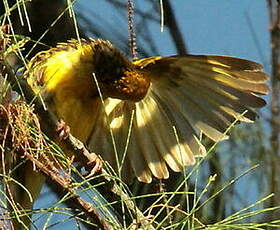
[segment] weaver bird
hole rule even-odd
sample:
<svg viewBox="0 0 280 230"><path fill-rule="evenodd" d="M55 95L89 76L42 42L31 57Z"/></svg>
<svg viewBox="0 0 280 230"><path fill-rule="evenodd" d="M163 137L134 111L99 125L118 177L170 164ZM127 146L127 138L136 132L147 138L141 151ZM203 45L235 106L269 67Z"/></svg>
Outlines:
<svg viewBox="0 0 280 230"><path fill-rule="evenodd" d="M41 95L50 110L57 118L62 119L70 126L71 133L87 145L90 150L98 154L113 167L122 178L127 181L134 177L143 182L150 183L153 177L161 179L169 178L169 168L177 172L183 170L186 166L195 164L195 158L206 154L205 148L200 141L200 132L216 142L229 138L224 132L235 120L246 122L254 122L256 115L254 109L262 107L266 104L264 100L256 95L268 93L267 76L262 70L262 66L254 62L233 57L212 55L185 55L165 57L153 57L145 58L132 62L108 41L88 39L88 40L72 40L66 43L60 43L54 48L38 53L29 63L25 74L30 85L36 93Z"/></svg>

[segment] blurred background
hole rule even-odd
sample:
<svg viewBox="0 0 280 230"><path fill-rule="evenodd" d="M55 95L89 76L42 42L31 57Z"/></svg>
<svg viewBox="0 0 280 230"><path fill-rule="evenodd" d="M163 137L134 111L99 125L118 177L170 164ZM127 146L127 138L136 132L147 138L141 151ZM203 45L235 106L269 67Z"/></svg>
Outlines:
<svg viewBox="0 0 280 230"><path fill-rule="evenodd" d="M216 54L233 56L252 60L263 64L265 72L271 75L271 94L265 97L269 104L259 112L259 120L253 125L239 125L230 131L232 137L227 141L218 144L211 153L208 159L204 160L195 175L189 181L189 189L195 187L197 194L203 194L202 203L222 189L221 193L210 200L200 209L200 219L204 224L218 222L272 193L273 197L251 208L250 210L280 206L280 123L279 98L280 86L279 80L280 70L279 47L280 39L279 30L280 16L279 7L276 0L190 0L186 1L178 0L134 0L135 15L134 22L138 52L138 58L158 55L165 56L188 53L195 54ZM34 0L23 4L24 1L0 0L0 15L3 24L12 24L13 33L20 35L28 36L31 40L25 47L24 56L29 59L40 50L49 48L58 42L65 41L71 38L86 37L108 39L125 53L129 55L127 4L126 0L102 0L98 1L82 0L71 1L47 0ZM77 229L71 217L56 214L51 217L48 229ZM34 207L39 208L49 206L57 201L57 195L51 187L47 185L42 190L40 198ZM268 214L264 213L246 218L245 222L252 222L259 223L275 220L280 214L277 210ZM216 175L215 179L208 188L204 191L210 175ZM36 217L37 225L41 227L45 220L42 215ZM172 184L178 183L172 180ZM209 143L209 148L213 145Z"/></svg>

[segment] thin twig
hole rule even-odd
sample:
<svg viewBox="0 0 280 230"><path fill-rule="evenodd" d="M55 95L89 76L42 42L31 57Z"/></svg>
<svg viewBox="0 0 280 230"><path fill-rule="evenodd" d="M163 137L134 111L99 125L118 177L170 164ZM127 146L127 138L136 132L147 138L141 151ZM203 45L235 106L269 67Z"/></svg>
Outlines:
<svg viewBox="0 0 280 230"><path fill-rule="evenodd" d="M44 107L39 98L34 97L34 93L27 83L23 80L19 81L16 77L12 69L2 60L0 64L0 68L4 75L6 75L8 80L15 90L19 93L23 93L25 98L28 103L33 103L36 111L39 114L40 122L43 131L51 140L59 140L58 132L57 134L56 129L56 123L55 119ZM92 205L86 202L81 198L74 194L74 190L70 188L63 179L52 170L48 169L45 165L29 154L26 154L26 157L33 162L42 173L51 178L53 182L60 186L64 190L66 190L72 194L78 205L80 205L80 208L87 213L90 218L96 221L95 223L102 227L102 228L106 230L111 229L108 224L106 220L102 219ZM76 156L78 156L80 161L86 165L91 159L91 155L79 140L74 137L71 134L63 141L67 149L74 150Z"/></svg>
<svg viewBox="0 0 280 230"><path fill-rule="evenodd" d="M17 78L13 70L5 61L0 59L0 69L7 78L8 81L12 87L13 90L24 96L27 103L34 105L34 108L39 117L40 121L40 125L43 132L52 140L61 145L66 149L73 153L77 158L79 162L83 165L88 165L92 160L92 153L89 152L83 144L83 143L70 134L66 138L61 140L57 131L57 122L55 118L45 107L39 97L36 97L33 91L24 79ZM116 183L111 184L107 182L108 191L112 191L118 198L124 202L128 209L132 211L133 215L136 220L144 220L139 223L146 229L154 229L148 221L146 221L144 215L142 213L130 199L122 190ZM91 210L93 206L87 206L89 205L79 198L75 199L79 199L79 205L83 204L82 209L88 208L87 213L91 215L91 219L95 213ZM108 182L111 181L108 173L102 168L102 173L101 178ZM46 172L46 168L40 168L45 164L38 164L41 162L32 162L40 167L37 168L43 172L41 173L48 173L47 177L50 172ZM100 220L102 226L107 226L105 223L101 222L100 217L96 216L94 219ZM61 181L57 180L59 181L55 181L56 184L61 186ZM52 176L53 181L58 177ZM29 159L33 161L33 158L29 156L28 160ZM63 190L65 188L62 186Z"/></svg>
<svg viewBox="0 0 280 230"><path fill-rule="evenodd" d="M137 58L137 49L136 40L136 36L134 28L134 21L133 23L134 11L133 0L127 0L127 4L128 20L128 25L129 37L129 41L130 53L133 60L136 60Z"/></svg>
<svg viewBox="0 0 280 230"><path fill-rule="evenodd" d="M49 161L49 159L44 155L43 154L44 160L44 164L37 159L31 154L30 153L26 153L26 158L32 161L38 169L55 183L64 190L70 194L71 194L71 198L74 202L73 203L73 208L76 208L78 206L83 211L93 220L93 223L95 223L100 227L105 230L109 230L113 229L111 225L109 225L107 221L100 215L99 214L96 208L91 204L82 199L81 197L77 195L75 189L72 187L70 182L66 179L61 176Z"/></svg>

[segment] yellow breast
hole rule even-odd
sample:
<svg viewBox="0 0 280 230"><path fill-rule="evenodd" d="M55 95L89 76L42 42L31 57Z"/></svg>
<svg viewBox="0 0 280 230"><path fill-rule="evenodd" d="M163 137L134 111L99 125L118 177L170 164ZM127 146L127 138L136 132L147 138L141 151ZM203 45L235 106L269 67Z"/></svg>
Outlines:
<svg viewBox="0 0 280 230"><path fill-rule="evenodd" d="M56 114L58 118L62 118L71 129L71 133L83 142L86 141L93 127L92 116L94 114L95 104L99 100L95 97L96 91L95 83L92 74L94 71L94 67L91 61L92 51L89 45L88 46L78 47L78 49L68 50L64 50L57 52L49 58L44 65L43 69L44 69L43 79L45 88L44 89L44 97L48 98L51 94L51 99L48 106Z"/></svg>

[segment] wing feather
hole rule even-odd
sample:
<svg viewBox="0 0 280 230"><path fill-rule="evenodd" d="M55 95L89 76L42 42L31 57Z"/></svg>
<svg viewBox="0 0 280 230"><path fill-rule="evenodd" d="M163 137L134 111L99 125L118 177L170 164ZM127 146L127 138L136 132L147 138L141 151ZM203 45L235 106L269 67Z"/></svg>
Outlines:
<svg viewBox="0 0 280 230"><path fill-rule="evenodd" d="M182 158L181 154L180 149L174 147L179 144L176 139L175 133L173 132L172 125L173 124L172 117L168 116L163 107L165 104L162 105L160 99L159 101L152 91L151 91L146 98L142 102L146 108L147 114L148 112L150 116L149 121L151 122L147 122L147 125L152 134L151 137L153 142L156 146L158 152L165 161L174 171L178 171L183 170L184 166L193 164L194 160L193 153L186 155L184 154ZM193 139L192 132L193 134L193 130L190 131L188 126L180 126L180 132L182 129L187 131L189 135L188 142L192 144L196 150L196 155L204 154L204 153ZM155 108L152 113L150 108Z"/></svg>
<svg viewBox="0 0 280 230"><path fill-rule="evenodd" d="M160 109L161 109L161 113L157 114L164 114L170 124L168 128L165 124L165 131L164 128L162 134L166 135L166 133L170 132L173 134L168 138L170 140L175 138L173 143L168 145L174 151L170 151L176 159L183 166L194 164L194 156L205 156L206 152L205 148L200 142L198 138L197 133L193 128L189 121L185 119L183 113L179 112L178 114L173 112L175 108L172 101L168 101L168 97L163 97L161 98L156 95L156 92L152 92L155 94L153 97L156 98L157 104ZM176 140L176 136L172 129L173 125L179 135L179 140ZM167 99L167 101L161 100L163 99ZM165 142L167 139L167 137L165 137ZM182 145L183 143L183 147L177 145ZM187 154L186 155L184 149L185 149ZM183 155L181 154L183 149Z"/></svg>
<svg viewBox="0 0 280 230"><path fill-rule="evenodd" d="M197 130L202 132L216 142L227 138L224 132L236 119L246 122L251 122L255 120L256 114L253 108L259 108L266 104L264 100L255 95L268 93L268 87L266 83L268 78L266 74L261 72L262 66L254 62L242 59L231 57L211 55L185 55L183 56L175 56L163 58L159 57L142 59L134 63L139 67L150 72L152 81L152 91L155 91L158 97L163 99L164 102L175 111L179 111L190 125Z"/></svg>
<svg viewBox="0 0 280 230"><path fill-rule="evenodd" d="M168 173L165 162L161 159L157 149L156 148L156 144L153 140L152 135L152 128L151 130L148 124L151 122L150 118L152 117L148 117L148 113L144 103L137 103L136 110L136 118L137 128L135 129L136 133L136 136L139 147L152 173L158 178L166 178L168 177Z"/></svg>
<svg viewBox="0 0 280 230"><path fill-rule="evenodd" d="M135 66L151 76L151 86L145 98L138 102L131 102L108 98L105 101L105 108L97 110L97 114L93 119L95 129L91 135L89 144L94 151L102 153L102 157L106 160L115 168L117 167L115 150L109 142L110 137L109 126L112 130L119 160L122 159L126 143L128 143L127 156L122 167L124 171L124 179L132 175L125 175L132 170L140 181L150 183L153 176L160 178L169 178L168 166L175 171L181 171L185 166L194 164L196 156L204 156L206 152L197 135L202 132L216 142L229 138L223 132L237 119L244 122L253 122L257 116L253 108L259 108L265 105L265 101L256 94L265 94L269 91L266 83L267 75L261 72L262 66L257 63L237 58L220 56L186 55L163 58L158 57L143 59L134 62ZM128 135L131 118L132 122L130 136ZM134 118L131 117L134 109Z"/></svg>
<svg viewBox="0 0 280 230"><path fill-rule="evenodd" d="M254 111L251 110L249 106L247 107L242 104L242 99L235 97L222 89L215 88L211 91L206 84L204 87L189 80L187 88L191 93L187 93L192 97L206 110L212 112L216 119L221 118L224 122L226 126L230 124L237 118L242 121L249 122L255 119L256 115ZM182 94L187 94L186 91L182 91ZM242 113L247 110L247 112L243 116ZM223 121L218 121L221 122Z"/></svg>

